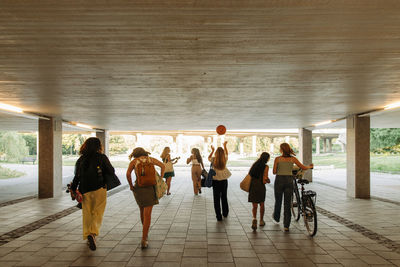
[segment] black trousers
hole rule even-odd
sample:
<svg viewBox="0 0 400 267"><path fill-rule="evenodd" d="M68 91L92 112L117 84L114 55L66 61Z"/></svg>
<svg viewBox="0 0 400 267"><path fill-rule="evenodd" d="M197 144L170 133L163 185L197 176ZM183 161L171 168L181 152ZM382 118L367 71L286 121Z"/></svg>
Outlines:
<svg viewBox="0 0 400 267"><path fill-rule="evenodd" d="M214 180L212 181L213 185L213 191L214 207L217 219L222 219L222 215L224 216L224 217L228 216L229 210L227 195L228 182L227 180L217 181L219 180ZM221 213L221 203L222 205L222 214Z"/></svg>
<svg viewBox="0 0 400 267"><path fill-rule="evenodd" d="M293 176L285 175L277 175L275 181L274 186L275 204L273 216L275 220L279 222L281 213L282 199L284 196L284 227L289 228L291 220L291 205L293 193Z"/></svg>

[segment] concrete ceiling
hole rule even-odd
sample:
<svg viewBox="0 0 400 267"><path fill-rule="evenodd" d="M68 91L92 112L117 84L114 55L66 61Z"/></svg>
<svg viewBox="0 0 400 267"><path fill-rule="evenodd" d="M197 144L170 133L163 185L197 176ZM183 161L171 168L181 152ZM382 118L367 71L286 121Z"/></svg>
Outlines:
<svg viewBox="0 0 400 267"><path fill-rule="evenodd" d="M268 1L264 0L144 1L86 1L55 0L37 1L0 0L0 102L16 105L32 112L53 116L60 116L66 120L83 122L99 128L115 130L157 130L214 129L217 124L224 124L230 129L256 129L305 127L324 120L341 118L347 115L375 109L400 100L400 0L338 0L334 1L298 0ZM392 117L389 124L400 128L400 117Z"/></svg>

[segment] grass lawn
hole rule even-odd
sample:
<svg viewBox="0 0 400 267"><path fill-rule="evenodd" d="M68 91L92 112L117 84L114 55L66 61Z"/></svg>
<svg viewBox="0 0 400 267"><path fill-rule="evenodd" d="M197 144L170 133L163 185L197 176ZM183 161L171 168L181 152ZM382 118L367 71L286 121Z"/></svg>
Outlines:
<svg viewBox="0 0 400 267"><path fill-rule="evenodd" d="M26 173L13 170L0 166L0 179L6 179L13 178L17 178L22 176Z"/></svg>
<svg viewBox="0 0 400 267"><path fill-rule="evenodd" d="M370 166L371 172L379 172L396 174L400 174L400 155L370 155ZM314 165L319 166L327 166L332 165L336 168L346 168L346 154L340 153L341 154L336 154L318 155L320 156L313 155L313 161Z"/></svg>

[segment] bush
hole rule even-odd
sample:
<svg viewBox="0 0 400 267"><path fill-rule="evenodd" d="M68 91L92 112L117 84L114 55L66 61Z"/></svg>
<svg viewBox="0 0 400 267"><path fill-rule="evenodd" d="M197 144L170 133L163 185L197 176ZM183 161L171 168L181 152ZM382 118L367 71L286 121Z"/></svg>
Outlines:
<svg viewBox="0 0 400 267"><path fill-rule="evenodd" d="M18 162L24 157L28 156L29 153L28 148L24 139L21 135L16 132L8 131L6 132L1 132L0 135L0 154L4 154L4 160L8 161L9 162Z"/></svg>
<svg viewBox="0 0 400 267"><path fill-rule="evenodd" d="M13 170L0 166L0 179L16 178L25 175L25 173Z"/></svg>

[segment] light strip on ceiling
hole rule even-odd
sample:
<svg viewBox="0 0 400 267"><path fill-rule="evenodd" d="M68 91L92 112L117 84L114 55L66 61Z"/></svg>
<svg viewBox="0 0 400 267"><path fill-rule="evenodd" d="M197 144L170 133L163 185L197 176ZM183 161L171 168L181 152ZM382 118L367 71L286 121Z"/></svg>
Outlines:
<svg viewBox="0 0 400 267"><path fill-rule="evenodd" d="M10 105L3 103L0 102L0 112L3 113L15 116L22 117L30 119L40 119L49 120L49 118L39 115L36 114L23 111L23 109Z"/></svg>
<svg viewBox="0 0 400 267"><path fill-rule="evenodd" d="M11 112L19 113L23 113L23 110L20 108L10 105L4 103L0 103L0 109Z"/></svg>
<svg viewBox="0 0 400 267"><path fill-rule="evenodd" d="M386 110L398 108L400 107L400 102L395 102L397 103L394 103L384 106L384 108L382 109Z"/></svg>
<svg viewBox="0 0 400 267"><path fill-rule="evenodd" d="M333 122L333 120L328 120L326 121L325 121L314 124L315 127L316 125L316 127L329 124Z"/></svg>
<svg viewBox="0 0 400 267"><path fill-rule="evenodd" d="M75 123L75 126L82 128L93 130L93 127L86 124L80 123Z"/></svg>

